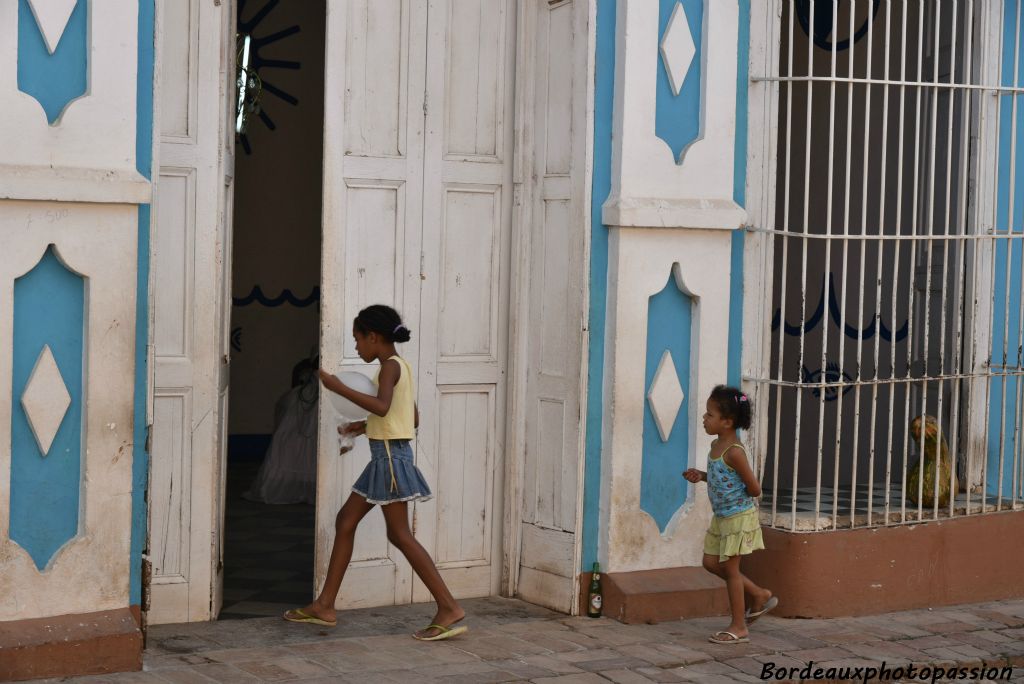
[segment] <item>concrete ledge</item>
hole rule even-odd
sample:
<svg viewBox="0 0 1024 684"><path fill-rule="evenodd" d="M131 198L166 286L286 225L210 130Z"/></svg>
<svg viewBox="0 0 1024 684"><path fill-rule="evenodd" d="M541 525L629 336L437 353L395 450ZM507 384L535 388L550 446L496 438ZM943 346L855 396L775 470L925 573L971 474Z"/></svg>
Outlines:
<svg viewBox="0 0 1024 684"><path fill-rule="evenodd" d="M111 611L4 622L0 623L0 681L9 681L142 670L143 635L129 607Z"/></svg>
<svg viewBox="0 0 1024 684"><path fill-rule="evenodd" d="M759 585L768 587L780 598L774 615L786 617L825 618L866 615L921 608L1024 597L1024 543L1024 512L1003 512L892 527L824 532L798 533L762 528L766 549L743 559L743 572Z"/></svg>
<svg viewBox="0 0 1024 684"><path fill-rule="evenodd" d="M701 567L681 567L677 568L602 574L603 615L627 624L654 623L689 618L726 615L730 610L724 581L712 575ZM586 615L588 591L591 573L581 573L580 615Z"/></svg>

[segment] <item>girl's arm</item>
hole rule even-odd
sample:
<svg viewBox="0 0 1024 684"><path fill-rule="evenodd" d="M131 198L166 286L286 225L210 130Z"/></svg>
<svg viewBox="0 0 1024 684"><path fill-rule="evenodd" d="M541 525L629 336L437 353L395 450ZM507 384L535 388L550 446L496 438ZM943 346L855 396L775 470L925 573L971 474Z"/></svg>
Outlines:
<svg viewBox="0 0 1024 684"><path fill-rule="evenodd" d="M758 497L762 494L760 485L753 471L750 466L743 450L731 447L722 455L726 464L738 473L745 486L748 495L752 497Z"/></svg>
<svg viewBox="0 0 1024 684"><path fill-rule="evenodd" d="M397 361L390 359L383 363L378 378L378 392L376 396L366 394L353 390L343 383L336 377L321 369L319 371L319 377L325 388L344 397L358 406L378 416L384 417L390 409L395 385L400 377L401 367Z"/></svg>

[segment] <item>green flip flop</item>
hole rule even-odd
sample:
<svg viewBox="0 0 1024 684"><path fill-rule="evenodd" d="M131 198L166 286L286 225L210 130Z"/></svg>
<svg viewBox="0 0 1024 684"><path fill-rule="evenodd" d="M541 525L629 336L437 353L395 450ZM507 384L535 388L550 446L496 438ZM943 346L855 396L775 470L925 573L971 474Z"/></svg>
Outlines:
<svg viewBox="0 0 1024 684"><path fill-rule="evenodd" d="M283 613L283 618L288 621L299 623L305 623L331 627L336 626L336 621L329 622L308 614L300 609L293 609Z"/></svg>
<svg viewBox="0 0 1024 684"><path fill-rule="evenodd" d="M469 628L465 626L454 628L450 626L446 626L437 624L431 624L424 630L435 629L441 630L438 634L432 636L424 637L417 634L413 634L413 638L422 641L436 641L449 639L458 636L467 632Z"/></svg>

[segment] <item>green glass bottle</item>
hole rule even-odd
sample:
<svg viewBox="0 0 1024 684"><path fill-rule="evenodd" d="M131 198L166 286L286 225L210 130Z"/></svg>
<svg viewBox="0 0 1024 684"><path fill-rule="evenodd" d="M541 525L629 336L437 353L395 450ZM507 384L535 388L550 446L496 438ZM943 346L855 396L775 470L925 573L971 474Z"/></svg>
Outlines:
<svg viewBox="0 0 1024 684"><path fill-rule="evenodd" d="M597 618L601 617L602 611L602 603L603 599L601 586L600 569L599 563L595 562L593 566L593 572L589 590L588 605L587 616L593 618Z"/></svg>

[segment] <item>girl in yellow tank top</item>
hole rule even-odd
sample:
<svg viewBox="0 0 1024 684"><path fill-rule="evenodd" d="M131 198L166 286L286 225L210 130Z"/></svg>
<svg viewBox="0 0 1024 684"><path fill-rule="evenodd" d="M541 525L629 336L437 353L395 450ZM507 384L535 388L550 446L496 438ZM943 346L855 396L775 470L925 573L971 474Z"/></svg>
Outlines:
<svg viewBox="0 0 1024 684"><path fill-rule="evenodd" d="M431 625L413 635L417 640L432 641L447 639L468 631L466 626L452 627L466 615L448 589L430 556L414 537L408 525L408 502L429 499L432 493L415 462L411 444L419 418L415 400L414 374L409 363L397 354L395 343L410 341L410 332L394 309L383 305L375 305L362 310L353 322L356 351L364 362L379 361L380 367L375 382L378 388L376 396L355 391L324 370L319 371L323 386L371 413L366 421L338 428L352 434L365 434L369 439L371 460L352 487L352 493L337 515L335 539L323 588L318 598L304 608L287 611L284 616L286 620L332 626L336 624L335 601L351 558L356 527L374 505L380 505L386 522L388 540L401 551L435 599L438 608Z"/></svg>

